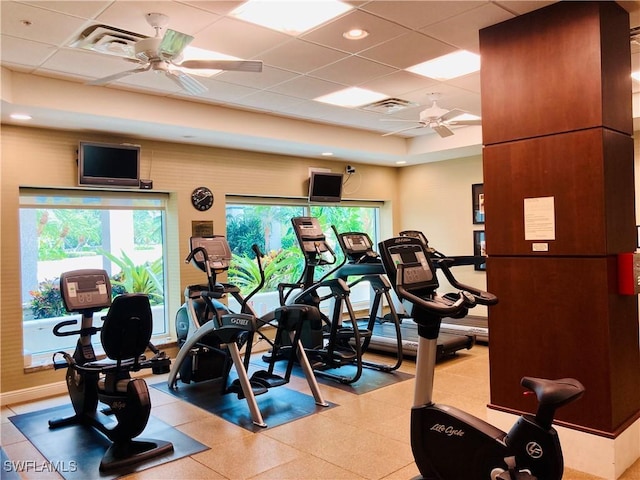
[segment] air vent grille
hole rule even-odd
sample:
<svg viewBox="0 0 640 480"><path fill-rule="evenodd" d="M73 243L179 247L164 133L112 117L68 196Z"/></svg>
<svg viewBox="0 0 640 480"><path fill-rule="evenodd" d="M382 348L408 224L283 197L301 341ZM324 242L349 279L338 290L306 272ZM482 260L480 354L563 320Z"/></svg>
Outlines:
<svg viewBox="0 0 640 480"><path fill-rule="evenodd" d="M369 111L379 113L389 114L396 113L399 111L417 106L419 104L398 98L387 98L370 104L368 104L359 108L366 111Z"/></svg>
<svg viewBox="0 0 640 480"><path fill-rule="evenodd" d="M135 59L135 50L134 46L137 41L148 37L135 33L104 25L97 24L89 27L82 32L77 39L70 44L71 47L85 49L113 55L123 57Z"/></svg>

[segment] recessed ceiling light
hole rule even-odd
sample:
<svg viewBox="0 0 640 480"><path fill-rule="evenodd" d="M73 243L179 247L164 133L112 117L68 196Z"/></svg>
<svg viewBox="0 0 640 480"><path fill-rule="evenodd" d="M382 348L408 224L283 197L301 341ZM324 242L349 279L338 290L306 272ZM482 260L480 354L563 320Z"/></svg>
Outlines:
<svg viewBox="0 0 640 480"><path fill-rule="evenodd" d="M343 37L346 39L351 40L358 40L366 38L369 34L370 33L366 30L360 29L355 28L357 29L352 29L343 33Z"/></svg>
<svg viewBox="0 0 640 480"><path fill-rule="evenodd" d="M402 160L394 162L398 165L402 165L407 163L406 161Z"/></svg>
<svg viewBox="0 0 640 480"><path fill-rule="evenodd" d="M344 107L356 107L378 101L388 96L381 93L365 89L354 87L352 87L313 99L316 101Z"/></svg>
<svg viewBox="0 0 640 480"><path fill-rule="evenodd" d="M25 121L33 119L32 118L32 116L28 114L18 113L9 114L11 119Z"/></svg>
<svg viewBox="0 0 640 480"><path fill-rule="evenodd" d="M413 66L406 69L406 70L420 75L438 80L446 80L468 74L480 70L480 56L465 50L460 50Z"/></svg>
<svg viewBox="0 0 640 480"><path fill-rule="evenodd" d="M333 156L333 153L331 152L322 152L321 155L324 156Z"/></svg>
<svg viewBox="0 0 640 480"><path fill-rule="evenodd" d="M631 75L632 79L637 80L635 81L640 81L640 71L635 71L637 72L632 72Z"/></svg>
<svg viewBox="0 0 640 480"><path fill-rule="evenodd" d="M298 35L312 28L344 13L353 8L351 5L335 0L293 1L271 0L249 0L232 11L230 15L243 20L260 25L292 35Z"/></svg>

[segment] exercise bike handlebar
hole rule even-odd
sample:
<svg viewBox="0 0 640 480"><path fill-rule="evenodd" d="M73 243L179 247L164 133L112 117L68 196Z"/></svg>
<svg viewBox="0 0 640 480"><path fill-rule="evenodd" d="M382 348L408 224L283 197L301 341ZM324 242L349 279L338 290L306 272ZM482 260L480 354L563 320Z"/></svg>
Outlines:
<svg viewBox="0 0 640 480"><path fill-rule="evenodd" d="M467 292L463 291L458 292L458 298L453 304L447 304L438 302L417 296L411 293L404 288L404 271L405 267L410 267L420 265L418 264L397 264L396 290L399 296L427 310L444 317L445 316L457 314L465 308L475 305L475 297Z"/></svg>
<svg viewBox="0 0 640 480"><path fill-rule="evenodd" d="M436 258L437 265L443 272L450 284L455 288L468 292L474 296L476 303L489 306L494 305L498 303L498 298L493 294L462 283L455 278L448 265L447 258L446 257L441 259Z"/></svg>

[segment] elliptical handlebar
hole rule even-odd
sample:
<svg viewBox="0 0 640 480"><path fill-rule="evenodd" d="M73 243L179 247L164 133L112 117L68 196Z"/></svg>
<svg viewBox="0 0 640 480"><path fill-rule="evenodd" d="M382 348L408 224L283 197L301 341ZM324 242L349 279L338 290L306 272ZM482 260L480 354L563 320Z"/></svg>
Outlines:
<svg viewBox="0 0 640 480"><path fill-rule="evenodd" d="M264 270L262 264L261 257L264 255L257 244L252 244L252 251L255 253L259 271L260 277L260 281L258 285L244 298L241 304L241 312L246 314L245 308L251 298L257 293L261 290L265 283L265 275Z"/></svg>

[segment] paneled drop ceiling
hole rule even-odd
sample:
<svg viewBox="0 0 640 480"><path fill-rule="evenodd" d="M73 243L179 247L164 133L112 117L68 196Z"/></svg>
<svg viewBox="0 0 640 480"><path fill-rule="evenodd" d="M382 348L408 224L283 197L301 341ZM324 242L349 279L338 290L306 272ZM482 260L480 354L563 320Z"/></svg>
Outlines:
<svg viewBox="0 0 640 480"><path fill-rule="evenodd" d="M416 128L382 136L418 123L389 122L382 119L417 121L421 112L430 106L434 93L439 107L448 110L456 108L481 116L479 71L443 82L406 71L411 66L460 49L479 54L478 30L553 3L546 1L350 1L351 10L300 35L290 35L238 19L231 13L242 1L15 1L1 0L2 123L18 123L8 115L18 112L32 115L28 125L107 133L115 137L146 138L314 157L330 151L336 159L393 166L402 161L409 165L480 153L481 126L456 126L453 135L442 139L430 127ZM227 71L210 77L194 76L208 90L198 95L189 95L167 77L150 71L126 76L104 86L87 86L86 82L138 67L121 53L138 39L155 35L145 16L153 11L169 16L168 28L193 36L192 46L247 60L262 60L262 73ZM383 93L383 106L346 108L318 102L317 97L352 86ZM632 28L640 26L640 1L620 2L630 13ZM370 34L362 40L346 40L342 34L353 27L365 30ZM632 42L632 68L640 70L640 46ZM95 49L77 48L79 38L96 43ZM634 93L640 92L640 83L633 81ZM299 3L303 0L285 0L279 3Z"/></svg>

